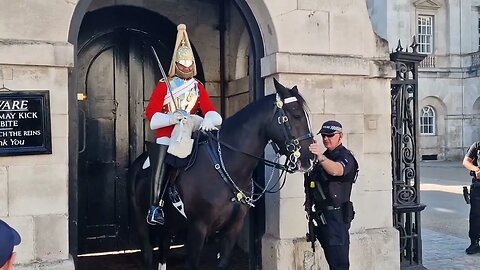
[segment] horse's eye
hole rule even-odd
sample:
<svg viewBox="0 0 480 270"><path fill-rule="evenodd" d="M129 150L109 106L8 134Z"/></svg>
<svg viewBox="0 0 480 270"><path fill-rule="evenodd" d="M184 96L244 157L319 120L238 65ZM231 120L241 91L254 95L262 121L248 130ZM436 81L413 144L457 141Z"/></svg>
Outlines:
<svg viewBox="0 0 480 270"><path fill-rule="evenodd" d="M302 112L299 108L295 107L294 106L291 110L292 116L297 119L301 118L302 116Z"/></svg>
<svg viewBox="0 0 480 270"><path fill-rule="evenodd" d="M296 119L300 119L302 116L301 112L297 110L293 110L292 112L292 116Z"/></svg>

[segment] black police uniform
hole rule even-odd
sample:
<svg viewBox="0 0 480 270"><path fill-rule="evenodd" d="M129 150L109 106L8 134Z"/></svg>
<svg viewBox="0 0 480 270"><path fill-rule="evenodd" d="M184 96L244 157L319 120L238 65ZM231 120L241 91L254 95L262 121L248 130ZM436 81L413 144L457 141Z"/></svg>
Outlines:
<svg viewBox="0 0 480 270"><path fill-rule="evenodd" d="M349 269L349 246L350 242L349 235L349 230L354 213L353 209L353 205L350 201L352 186L356 179L358 172L358 164L351 152L342 145L340 145L332 151L328 150L324 152L325 157L333 161L338 162L344 167L344 175L340 176L332 176L325 172L324 175L327 181L319 181L326 194L326 200L316 205L323 214L326 220L326 224L317 221L318 225L316 228L316 236L324 250L325 256L331 270L345 270ZM313 176L317 179L322 176L316 176L315 173L319 168L316 167L313 172ZM347 208L350 208L350 218L346 218ZM315 166L322 166L320 163Z"/></svg>
<svg viewBox="0 0 480 270"><path fill-rule="evenodd" d="M473 175L472 182L470 189L470 205L471 205L469 217L469 237L473 243L478 244L480 237L480 181L475 178L475 175ZM479 161L478 161L480 154L480 142L474 142L470 147L466 155L473 160L473 165L478 166Z"/></svg>

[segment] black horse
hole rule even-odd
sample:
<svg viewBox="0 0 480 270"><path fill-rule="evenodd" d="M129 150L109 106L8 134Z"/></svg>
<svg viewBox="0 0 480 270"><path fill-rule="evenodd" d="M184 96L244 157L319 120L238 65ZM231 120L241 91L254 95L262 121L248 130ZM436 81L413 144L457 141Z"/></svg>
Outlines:
<svg viewBox="0 0 480 270"><path fill-rule="evenodd" d="M267 144L271 141L278 146L280 154L287 156L287 166L290 172L297 171L309 171L313 166L314 156L309 150L309 145L314 142L305 108L305 101L299 93L296 86L290 90L274 80L276 92L248 105L233 116L225 120L219 132L218 141L214 140L217 162L213 162L211 156L213 152L206 143L199 146L196 161L188 170L180 170L175 182L184 203L187 219L180 215L166 197L165 210L166 222L164 226L151 226L146 223L149 193L148 170L141 170L146 157L145 153L138 157L129 170L131 185L130 199L134 211L146 270L158 269L159 262L164 265L172 238L179 230L186 230L186 269L198 269L201 253L207 237L218 232L220 236L220 249L217 269L226 269L229 257L248 211L252 187L252 175L259 161L258 157L262 155ZM219 167L225 168L222 178ZM159 246L158 252L153 251L154 246ZM219 155L218 146L219 142L221 146ZM219 164L216 169L214 163ZM233 183L227 184L232 179Z"/></svg>

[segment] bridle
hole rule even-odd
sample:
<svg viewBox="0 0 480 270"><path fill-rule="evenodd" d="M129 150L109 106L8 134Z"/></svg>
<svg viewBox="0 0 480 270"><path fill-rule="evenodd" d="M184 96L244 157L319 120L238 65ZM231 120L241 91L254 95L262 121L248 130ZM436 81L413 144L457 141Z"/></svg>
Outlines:
<svg viewBox="0 0 480 270"><path fill-rule="evenodd" d="M289 122L289 120L283 108L284 104L298 101L296 97L290 97L282 100L277 93L272 122L275 117L277 117L276 122L283 127L282 130L285 140L285 150L288 152L286 161L284 165L263 158L243 151L227 143L220 140L220 130L215 137L211 132L206 132L207 136L218 143L218 153L221 155L221 145L233 151L242 153L246 155L254 158L262 162L266 165L289 173L292 173L296 171L296 163L301 156L300 149L301 149L300 142L307 139L314 137L312 133L308 132L301 136L296 138L292 134L292 128ZM280 152L280 147L274 142L270 140L269 143L277 155L278 156L283 155ZM309 132L311 127L307 113L304 111L305 117L307 120Z"/></svg>
<svg viewBox="0 0 480 270"><path fill-rule="evenodd" d="M239 152L263 162L266 165L277 169L282 170L282 175L286 172L292 173L296 171L297 161L301 157L300 148L301 150L300 142L309 138L313 138L313 134L310 132L311 128L307 113L304 111L307 120L309 132L297 138L292 135L292 127L283 107L284 104L298 101L296 97L290 97L282 100L277 93L272 122L276 116L276 121L282 128L285 140L285 149L288 153L285 165L277 163L240 150L229 144L220 140L220 130L215 137L211 132L206 132L209 139L217 142L217 154L209 142L207 150L215 168L234 194L234 200L245 203L253 207L255 202L266 192L273 193L267 190L269 184L273 177L273 170L270 178L257 198L254 198L254 184L259 185L252 180L250 196L248 196L237 186L235 182L229 174L224 164L222 154L222 146L234 151ZM279 146L274 142L269 141L277 155L277 159L281 155ZM284 186L282 184L279 190Z"/></svg>
<svg viewBox="0 0 480 270"><path fill-rule="evenodd" d="M299 101L296 97L290 97L286 98L282 101L281 97L277 93L276 95L275 111L273 115L273 118L277 117L277 122L282 128L285 140L285 150L288 152L286 161L285 166L288 172L294 172L297 165L296 163L301 156L300 149L301 149L300 142L314 137L311 132L308 132L303 135L296 138L292 135L292 128L288 118L283 107L286 104ZM277 144L273 142L270 142L275 152L279 154L279 148ZM309 127L309 131L311 130L307 115L304 111Z"/></svg>

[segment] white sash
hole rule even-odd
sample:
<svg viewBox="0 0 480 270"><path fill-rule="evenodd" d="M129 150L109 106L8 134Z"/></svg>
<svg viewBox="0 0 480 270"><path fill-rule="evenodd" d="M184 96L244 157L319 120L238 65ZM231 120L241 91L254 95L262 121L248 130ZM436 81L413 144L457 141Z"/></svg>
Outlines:
<svg viewBox="0 0 480 270"><path fill-rule="evenodd" d="M171 89L173 94L174 99L175 98L181 95L190 90L195 86L196 81L193 77L187 81L184 81L184 83L180 85L175 85L176 80L175 79L170 82ZM167 93L164 99L163 105L166 105L172 102L172 98L170 94L170 90L169 92L167 87Z"/></svg>

